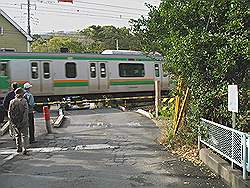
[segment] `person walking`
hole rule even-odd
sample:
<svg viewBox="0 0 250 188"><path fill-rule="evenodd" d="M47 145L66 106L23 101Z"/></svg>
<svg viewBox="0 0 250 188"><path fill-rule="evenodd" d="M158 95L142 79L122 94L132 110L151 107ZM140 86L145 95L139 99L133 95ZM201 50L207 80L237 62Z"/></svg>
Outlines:
<svg viewBox="0 0 250 188"><path fill-rule="evenodd" d="M9 109L10 101L14 99L15 97L15 91L18 87L18 83L17 82L13 82L11 85L11 92L10 90L4 98L3 102L3 106L6 113L6 115ZM15 137L13 127L11 123L11 121L9 121L9 134L11 138L15 139Z"/></svg>
<svg viewBox="0 0 250 188"><path fill-rule="evenodd" d="M8 111L8 116L12 124L14 130L16 142L17 150L18 153L22 152L25 156L27 153L28 131L28 105L27 101L23 98L24 92L25 91L21 88L17 88L15 91L15 98L10 101L10 103Z"/></svg>
<svg viewBox="0 0 250 188"><path fill-rule="evenodd" d="M35 137L34 135L35 131L34 124L34 107L35 103L34 98L31 92L30 91L32 87L32 85L28 82L24 84L24 91L25 89L24 97L27 101L29 110L28 114L29 120L29 140L30 144L35 143L36 143Z"/></svg>

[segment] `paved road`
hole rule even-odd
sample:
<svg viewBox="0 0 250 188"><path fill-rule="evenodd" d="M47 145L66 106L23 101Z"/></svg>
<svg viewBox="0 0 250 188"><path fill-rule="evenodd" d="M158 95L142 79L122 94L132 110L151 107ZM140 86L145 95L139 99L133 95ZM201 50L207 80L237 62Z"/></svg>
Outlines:
<svg viewBox="0 0 250 188"><path fill-rule="evenodd" d="M159 133L157 128L152 121L134 112L123 112L113 109L107 109L103 110L96 110L74 111L67 112L67 118L62 128L54 130L55 134L40 137L38 143L32 146L33 150L29 156L18 155L0 166L0 188L6 188L16 187L21 188L108 188L126 188L139 187L162 188L193 188L200 187L204 188L213 187L218 188L227 186L218 178L210 175L205 167L195 167L189 162L180 161L176 156L170 154L155 142ZM13 143L8 145L0 144L1 151L13 147ZM43 133L43 128L38 129Z"/></svg>

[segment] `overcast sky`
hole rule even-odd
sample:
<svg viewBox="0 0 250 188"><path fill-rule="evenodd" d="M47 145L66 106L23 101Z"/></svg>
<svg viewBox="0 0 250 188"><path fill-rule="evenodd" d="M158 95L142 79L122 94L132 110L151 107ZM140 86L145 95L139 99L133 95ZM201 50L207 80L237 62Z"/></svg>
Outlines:
<svg viewBox="0 0 250 188"><path fill-rule="evenodd" d="M147 3L158 6L161 0L72 0L75 2L73 4L69 3L58 3L58 0L31 0L31 30L33 34L38 33L43 33L55 31L73 31L80 30L87 27L91 25L113 25L117 27L121 27L124 26L129 27L128 19L135 19L140 17L140 15L147 15L149 9L144 5ZM27 32L27 0L0 0L0 8L5 12L17 23Z"/></svg>

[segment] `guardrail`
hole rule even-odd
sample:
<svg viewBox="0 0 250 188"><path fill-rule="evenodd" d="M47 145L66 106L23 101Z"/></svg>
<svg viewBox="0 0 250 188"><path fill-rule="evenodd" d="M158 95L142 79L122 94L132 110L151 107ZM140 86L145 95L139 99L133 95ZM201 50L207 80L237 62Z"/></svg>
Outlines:
<svg viewBox="0 0 250 188"><path fill-rule="evenodd" d="M226 158L232 162L232 164L235 164L242 168L243 172L243 179L246 179L247 173L248 172L250 172L250 135L228 127L222 125L202 118L201 119L201 120L199 128L198 145L199 150L201 142L213 150Z"/></svg>

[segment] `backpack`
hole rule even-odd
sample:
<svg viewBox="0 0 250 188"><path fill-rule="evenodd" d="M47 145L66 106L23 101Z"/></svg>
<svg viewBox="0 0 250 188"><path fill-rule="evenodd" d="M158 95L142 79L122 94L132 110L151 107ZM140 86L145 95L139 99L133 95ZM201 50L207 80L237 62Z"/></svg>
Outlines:
<svg viewBox="0 0 250 188"><path fill-rule="evenodd" d="M10 106L9 113L10 120L17 128L21 126L21 122L23 121L25 111L25 107L23 102L21 101L23 100L15 99L14 99L11 104Z"/></svg>

